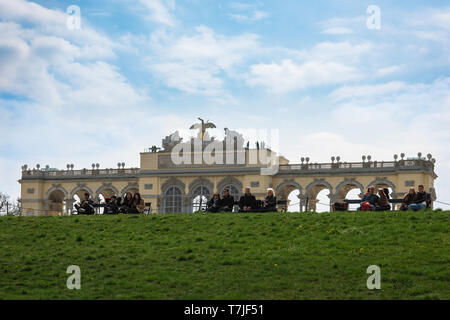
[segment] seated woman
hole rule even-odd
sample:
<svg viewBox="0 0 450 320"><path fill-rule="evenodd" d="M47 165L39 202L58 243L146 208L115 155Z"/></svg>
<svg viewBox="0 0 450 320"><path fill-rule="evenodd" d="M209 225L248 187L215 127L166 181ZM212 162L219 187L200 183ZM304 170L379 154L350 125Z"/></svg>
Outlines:
<svg viewBox="0 0 450 320"><path fill-rule="evenodd" d="M262 203L262 208L258 211L265 212L277 212L277 208L276 207L277 203L277 199L275 195L274 191L272 188L268 188L267 191L267 195L265 199L264 199Z"/></svg>
<svg viewBox="0 0 450 320"><path fill-rule="evenodd" d="M133 194L132 196L131 192L126 192L126 194L119 211L121 213L129 213L129 211L132 211L134 206L133 201Z"/></svg>
<svg viewBox="0 0 450 320"><path fill-rule="evenodd" d="M221 208L221 200L220 195L219 193L215 193L209 201L208 200L206 212L210 212L215 213Z"/></svg>
<svg viewBox="0 0 450 320"><path fill-rule="evenodd" d="M389 202L385 192L383 189L379 189L378 192L380 199L378 203L378 206L376 206L376 211L389 211L391 210L391 206Z"/></svg>
<svg viewBox="0 0 450 320"><path fill-rule="evenodd" d="M417 199L417 196L414 188L410 188L409 192L405 196L403 200L403 202L400 208L402 211L408 210L410 205L415 203Z"/></svg>
<svg viewBox="0 0 450 320"><path fill-rule="evenodd" d="M128 210L128 213L136 214L143 213L145 207L145 203L143 199L141 198L140 193L136 192L134 195L132 205Z"/></svg>

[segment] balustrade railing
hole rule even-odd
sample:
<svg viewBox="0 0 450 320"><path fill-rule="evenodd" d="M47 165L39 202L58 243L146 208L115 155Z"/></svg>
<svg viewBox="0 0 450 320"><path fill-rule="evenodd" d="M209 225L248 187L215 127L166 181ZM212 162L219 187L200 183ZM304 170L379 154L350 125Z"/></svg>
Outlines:
<svg viewBox="0 0 450 320"><path fill-rule="evenodd" d="M117 169L92 169L70 170L54 170L36 169L22 170L22 178L31 177L68 177L72 176L76 177L83 176L91 176L114 175L135 175L139 173L140 168L121 168Z"/></svg>

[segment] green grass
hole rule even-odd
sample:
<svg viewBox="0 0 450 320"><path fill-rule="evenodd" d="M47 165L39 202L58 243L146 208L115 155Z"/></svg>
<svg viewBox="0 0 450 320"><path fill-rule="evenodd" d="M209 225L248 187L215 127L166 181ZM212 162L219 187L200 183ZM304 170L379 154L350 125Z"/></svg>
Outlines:
<svg viewBox="0 0 450 320"><path fill-rule="evenodd" d="M418 212L343 212L316 214L312 213L220 214L145 215L46 217L0 217L0 298L7 299L450 299L450 287L449 212L422 211ZM79 265L81 269L81 290L67 290L66 285L68 265ZM368 265L378 265L381 269L381 290L368 290L366 285Z"/></svg>

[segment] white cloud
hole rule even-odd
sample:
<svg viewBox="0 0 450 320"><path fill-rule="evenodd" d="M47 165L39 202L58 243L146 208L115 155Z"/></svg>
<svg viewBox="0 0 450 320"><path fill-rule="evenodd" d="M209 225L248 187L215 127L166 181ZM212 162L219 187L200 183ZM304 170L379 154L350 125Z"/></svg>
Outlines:
<svg viewBox="0 0 450 320"><path fill-rule="evenodd" d="M248 85L253 86L262 86L267 88L274 93L283 93L313 87L337 84L359 79L363 76L365 66L362 65L361 58L368 59L371 55L372 44L366 42L355 44L346 41L344 42L322 42L307 50L296 52L296 59L286 58L279 62L263 63L255 64L251 66L250 71L245 77Z"/></svg>
<svg viewBox="0 0 450 320"><path fill-rule="evenodd" d="M375 76L380 77L384 77L400 71L403 69L403 66L395 65L391 66L378 69L376 72Z"/></svg>
<svg viewBox="0 0 450 320"><path fill-rule="evenodd" d="M195 29L195 34L191 36L184 36L178 37L159 31L152 34L151 49L154 54L147 59L148 68L165 82L167 86L189 93L202 94L211 97L219 97L227 95L223 87L224 83L223 79L224 75L233 75L235 67L241 63L249 56L256 53L259 47L258 38L255 34L245 34L237 36L226 36L217 34L210 28L200 26Z"/></svg>
<svg viewBox="0 0 450 320"><path fill-rule="evenodd" d="M276 93L284 93L290 91L302 89L322 85L334 84L356 79L360 77L356 68L333 62L323 62L311 61L300 64L295 63L291 60L287 59L280 63L260 64L253 65L247 80L248 85L253 86L261 86L266 87Z"/></svg>
<svg viewBox="0 0 450 320"><path fill-rule="evenodd" d="M175 0L139 0L139 3L143 5L149 12L149 18L153 21L173 28L176 24L175 18L173 16L170 11L175 9Z"/></svg>
<svg viewBox="0 0 450 320"><path fill-rule="evenodd" d="M409 87L405 83L396 81L398 82L392 82L373 85L349 86L340 87L332 92L330 96L334 101L338 101L346 99L355 98L361 98L368 97L372 98L376 96L383 96L385 97L393 93L397 93L400 91L404 90Z"/></svg>
<svg viewBox="0 0 450 320"><path fill-rule="evenodd" d="M258 10L256 10L251 13L251 14L244 15L246 14L229 14L229 17L233 20L239 22L254 22L269 17L269 14L266 12Z"/></svg>
<svg viewBox="0 0 450 320"><path fill-rule="evenodd" d="M239 22L253 22L261 20L266 18L270 16L267 12L257 9L263 6L263 4L259 2L254 3L250 3L232 2L230 4L230 8L238 12L230 13L227 15L233 20Z"/></svg>

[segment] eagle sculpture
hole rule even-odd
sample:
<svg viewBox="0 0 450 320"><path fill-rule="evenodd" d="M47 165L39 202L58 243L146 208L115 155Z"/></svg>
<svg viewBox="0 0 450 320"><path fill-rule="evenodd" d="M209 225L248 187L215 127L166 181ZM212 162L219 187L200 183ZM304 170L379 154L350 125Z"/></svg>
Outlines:
<svg viewBox="0 0 450 320"><path fill-rule="evenodd" d="M199 118L197 119L201 121L202 122L194 124L190 127L191 131L193 129L198 129L199 131L198 137L203 141L205 136L206 130L206 129L215 128L216 128L215 124L212 123L207 120L206 123L203 119Z"/></svg>

